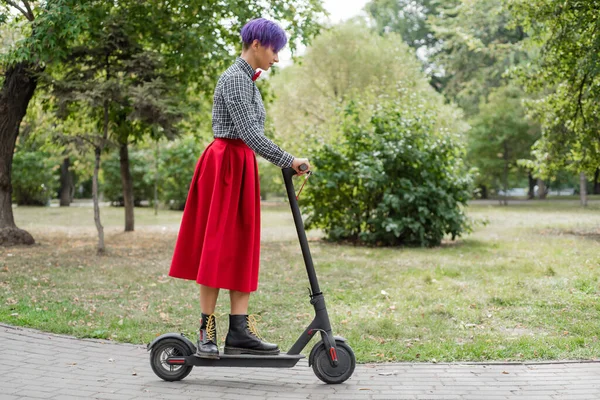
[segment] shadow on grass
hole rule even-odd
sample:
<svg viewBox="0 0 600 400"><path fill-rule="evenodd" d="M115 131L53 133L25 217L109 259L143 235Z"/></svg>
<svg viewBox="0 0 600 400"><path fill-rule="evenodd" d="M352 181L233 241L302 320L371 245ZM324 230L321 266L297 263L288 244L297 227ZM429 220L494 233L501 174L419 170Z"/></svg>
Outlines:
<svg viewBox="0 0 600 400"><path fill-rule="evenodd" d="M456 248L473 249L479 249L486 248L490 246L489 242L468 237L469 238L457 238L456 240L444 239L439 246L429 247L410 246L406 245L392 246L378 246L368 245L345 241L337 242L318 237L317 237L307 239L310 245L316 244L330 248L343 248L345 247L359 249L372 250L383 249L396 250L441 249L452 249ZM281 240L279 241L272 241L272 243L290 243L286 240Z"/></svg>
<svg viewBox="0 0 600 400"><path fill-rule="evenodd" d="M443 241L441 245L436 248L443 249L454 249L458 248L467 250L468 249L480 249L489 248L490 244L486 241L470 238L462 238L453 241L449 240Z"/></svg>
<svg viewBox="0 0 600 400"><path fill-rule="evenodd" d="M547 236L565 236L563 235L581 237L588 240L596 241L600 241L600 230L578 229L551 228L550 228L550 229L539 230L539 234Z"/></svg>
<svg viewBox="0 0 600 400"><path fill-rule="evenodd" d="M577 210L581 211L590 210L596 210L600 209L600 196L595 195L588 198L588 204L586 208L580 206L579 197L555 198L544 200L509 199L507 206L499 203L497 200L474 200L469 203L469 209L474 210L488 209L518 211L527 211L532 210L548 212L560 212L566 210Z"/></svg>

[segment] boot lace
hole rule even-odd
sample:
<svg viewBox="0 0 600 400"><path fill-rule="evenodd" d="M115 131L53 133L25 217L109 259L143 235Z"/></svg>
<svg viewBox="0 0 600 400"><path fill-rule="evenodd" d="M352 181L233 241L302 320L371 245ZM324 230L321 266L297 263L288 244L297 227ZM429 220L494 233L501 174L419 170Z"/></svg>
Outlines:
<svg viewBox="0 0 600 400"><path fill-rule="evenodd" d="M207 318L206 327L206 336L207 340L211 341L216 344L216 331L215 318L214 314L212 314Z"/></svg>
<svg viewBox="0 0 600 400"><path fill-rule="evenodd" d="M258 315L252 314L247 316L248 328L249 331L255 336L261 340L263 340L263 339L259 333L258 333L256 325L261 319L262 318Z"/></svg>

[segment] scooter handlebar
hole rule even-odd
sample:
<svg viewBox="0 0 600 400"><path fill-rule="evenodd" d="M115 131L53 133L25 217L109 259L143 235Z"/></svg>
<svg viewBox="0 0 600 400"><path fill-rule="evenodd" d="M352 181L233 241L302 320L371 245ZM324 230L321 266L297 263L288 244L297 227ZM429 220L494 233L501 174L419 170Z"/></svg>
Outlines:
<svg viewBox="0 0 600 400"><path fill-rule="evenodd" d="M292 177L295 175L297 175L297 173L295 169L291 167L287 167L289 168L283 168L283 172L284 176L291 177ZM303 163L297 168L304 172L308 170L308 165Z"/></svg>

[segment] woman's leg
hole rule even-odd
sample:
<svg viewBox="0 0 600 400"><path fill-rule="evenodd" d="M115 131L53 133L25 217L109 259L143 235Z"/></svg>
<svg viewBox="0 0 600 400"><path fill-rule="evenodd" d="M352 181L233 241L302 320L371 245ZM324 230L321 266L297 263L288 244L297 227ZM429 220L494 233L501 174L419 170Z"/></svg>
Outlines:
<svg viewBox="0 0 600 400"><path fill-rule="evenodd" d="M209 315L214 313L219 292L219 288L215 288L203 285L199 285L200 287L200 298L201 312L204 314Z"/></svg>
<svg viewBox="0 0 600 400"><path fill-rule="evenodd" d="M218 358L219 356L216 332L216 324L214 312L219 292L219 289L202 285L200 285L200 299L202 316L200 325L199 336L196 354L197 356L205 358Z"/></svg>
<svg viewBox="0 0 600 400"><path fill-rule="evenodd" d="M231 315L246 315L248 310L249 300L250 296L250 292L244 292L230 290Z"/></svg>

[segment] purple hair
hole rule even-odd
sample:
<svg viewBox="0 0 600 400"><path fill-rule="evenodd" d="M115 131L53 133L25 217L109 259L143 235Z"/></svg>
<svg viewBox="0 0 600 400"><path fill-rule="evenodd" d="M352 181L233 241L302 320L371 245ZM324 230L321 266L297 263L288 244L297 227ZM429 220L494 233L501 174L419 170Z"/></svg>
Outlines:
<svg viewBox="0 0 600 400"><path fill-rule="evenodd" d="M273 22L263 18L258 18L250 21L245 24L241 31L242 40L244 44L244 48L252 44L254 40L258 40L261 44L263 46L272 48L274 52L278 52L287 44L287 38L283 29Z"/></svg>

